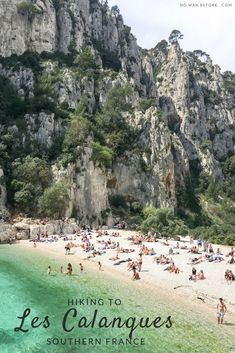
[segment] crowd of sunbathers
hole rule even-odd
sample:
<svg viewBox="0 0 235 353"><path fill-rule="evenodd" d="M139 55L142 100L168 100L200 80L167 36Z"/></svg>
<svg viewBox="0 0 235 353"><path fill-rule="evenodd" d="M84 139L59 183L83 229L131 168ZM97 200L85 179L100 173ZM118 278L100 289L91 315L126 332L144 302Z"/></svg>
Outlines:
<svg viewBox="0 0 235 353"><path fill-rule="evenodd" d="M141 272L143 260L143 256L150 255L155 255L153 260L156 264L165 265L169 265L163 269L171 273L178 274L182 272L173 260L172 255L179 255L179 250L186 250L188 253L200 255L190 259L189 264L193 266L200 263L204 261L213 262L219 262L224 261L224 256L230 257L228 263L234 263L234 251L233 247L228 254L223 255L218 247L215 252L212 244L208 244L207 242L199 242L195 245L188 246L184 244L182 246L178 240L175 246L170 245L167 239L160 241L162 245L168 246L168 255L161 254L156 257L156 251L152 248L147 247L144 243L145 241L151 242L153 239L149 236L144 237L143 235L138 234L134 236L128 237L131 246L135 245L138 246L139 252L139 260L134 261L130 258L120 259L120 254L125 253L131 253L135 251L133 248L121 248L119 242L115 242L110 239L114 236L119 236L119 233L110 235L107 231L98 231L96 234L97 239L103 236L109 236L109 240L99 240L96 242L102 246L98 251L94 249L94 245L90 245L89 235L81 235L82 244L83 249L88 252L92 251L92 257L102 254L101 250L105 251L109 249L116 249L117 251L116 255L108 259L114 262L115 267L128 261L128 270L131 270L133 274L133 279L140 279L139 272ZM193 280L193 281L206 279L206 277L203 270L198 271L193 267L192 272L189 276L189 280ZM234 280L234 276L231 271L228 270L226 274L226 279L230 281Z"/></svg>
<svg viewBox="0 0 235 353"><path fill-rule="evenodd" d="M128 263L128 270L132 271L132 279L141 279L139 274L142 270L143 256L153 256L153 262L160 265L167 265L163 270L171 273L178 274L183 271L175 264L176 256L180 254L180 250L185 250L190 254L197 255L190 258L188 264L193 266L188 280L204 280L206 277L203 270L198 271L194 266L205 261L217 263L225 260L227 256L227 263L231 264L235 264L235 251L233 246L227 254L223 254L219 248L214 249L212 245L200 240L194 241L191 239L189 244L185 244L185 242L178 240L173 245L169 243L167 238L156 240L155 236L149 235L145 236L139 233L127 238L130 242L130 247L124 247L120 245L119 239L112 239L121 237L118 231L110 232L106 230L92 230L91 227L82 227L81 229L77 229L72 236L60 235L66 241L65 250L67 255L71 254L71 249L80 246L87 255L86 259L91 259L104 254L109 250L115 250L116 254L108 259L113 262L113 265L118 266L124 263ZM145 245L145 243L158 242L168 248L167 254L158 254L153 247ZM224 273L225 280L229 283L235 282L235 274L229 269ZM123 259L121 254L129 254L134 253L138 248L139 258L134 260L129 257ZM48 239L48 234L45 232L37 236L38 240ZM79 240L79 245L71 240ZM55 240L59 238L55 235Z"/></svg>

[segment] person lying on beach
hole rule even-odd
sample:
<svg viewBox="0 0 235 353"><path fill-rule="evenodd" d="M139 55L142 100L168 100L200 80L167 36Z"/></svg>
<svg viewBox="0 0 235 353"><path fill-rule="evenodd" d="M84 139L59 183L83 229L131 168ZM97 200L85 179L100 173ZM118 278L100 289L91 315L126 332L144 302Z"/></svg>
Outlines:
<svg viewBox="0 0 235 353"><path fill-rule="evenodd" d="M144 238L144 241L147 242L157 242L158 240L154 238L156 237L153 236L148 236Z"/></svg>
<svg viewBox="0 0 235 353"><path fill-rule="evenodd" d="M116 266L121 264L124 263L128 262L128 270L130 270L131 269L129 265L129 263L133 262L131 261L133 260L129 258L125 260L121 260L113 264L114 265Z"/></svg>
<svg viewBox="0 0 235 353"><path fill-rule="evenodd" d="M198 250L197 246L192 246L188 251L188 253L200 254L199 249Z"/></svg>
<svg viewBox="0 0 235 353"><path fill-rule="evenodd" d="M205 258L210 262L217 262L217 263L225 260L223 258L221 255L216 255L210 254L212 255L205 254Z"/></svg>
<svg viewBox="0 0 235 353"><path fill-rule="evenodd" d="M120 236L119 232L112 232L111 236L114 237L119 237Z"/></svg>
<svg viewBox="0 0 235 353"><path fill-rule="evenodd" d="M193 265L197 264L203 261L203 259L201 255L200 257L190 258L188 263L186 264Z"/></svg>
<svg viewBox="0 0 235 353"><path fill-rule="evenodd" d="M158 264L168 264L170 263L170 259L165 256L166 255L161 254L159 257L155 257L154 259L154 263L155 262Z"/></svg>
<svg viewBox="0 0 235 353"><path fill-rule="evenodd" d="M120 253L130 253L136 251L133 249L126 249L122 248L118 251L120 251Z"/></svg>
<svg viewBox="0 0 235 353"><path fill-rule="evenodd" d="M174 262L170 264L171 265L164 269L165 272L166 270L169 271L171 273L173 273L178 274L180 271L178 267L176 267L176 265L174 263Z"/></svg>
<svg viewBox="0 0 235 353"><path fill-rule="evenodd" d="M205 276L203 270L199 270L201 271L197 274L197 279L199 280L203 280L207 278Z"/></svg>
<svg viewBox="0 0 235 353"><path fill-rule="evenodd" d="M121 259L117 256L119 255L116 255L116 256L109 258L109 260L114 261Z"/></svg>
<svg viewBox="0 0 235 353"><path fill-rule="evenodd" d="M187 245L182 245L181 247L180 245L180 249L184 250L188 250L188 249Z"/></svg>

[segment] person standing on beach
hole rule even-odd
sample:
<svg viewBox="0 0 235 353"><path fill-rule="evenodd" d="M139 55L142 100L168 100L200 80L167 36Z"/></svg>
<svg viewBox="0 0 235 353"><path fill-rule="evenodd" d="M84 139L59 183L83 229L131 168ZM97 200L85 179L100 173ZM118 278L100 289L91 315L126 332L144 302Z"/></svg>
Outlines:
<svg viewBox="0 0 235 353"><path fill-rule="evenodd" d="M80 265L80 272L82 273L84 268L82 264L83 263L78 264Z"/></svg>
<svg viewBox="0 0 235 353"><path fill-rule="evenodd" d="M222 298L219 298L219 303L217 305L217 314L218 324L223 324L223 322L224 316L227 311L227 308Z"/></svg>
<svg viewBox="0 0 235 353"><path fill-rule="evenodd" d="M50 275L52 270L51 271L51 266L48 266L48 270L47 271L48 275Z"/></svg>
<svg viewBox="0 0 235 353"><path fill-rule="evenodd" d="M142 259L142 254L141 254L138 260L138 271L141 272L143 260Z"/></svg>
<svg viewBox="0 0 235 353"><path fill-rule="evenodd" d="M72 266L70 262L67 266L67 274L71 276L72 274Z"/></svg>
<svg viewBox="0 0 235 353"><path fill-rule="evenodd" d="M99 271L102 271L102 265L100 261L98 263Z"/></svg>

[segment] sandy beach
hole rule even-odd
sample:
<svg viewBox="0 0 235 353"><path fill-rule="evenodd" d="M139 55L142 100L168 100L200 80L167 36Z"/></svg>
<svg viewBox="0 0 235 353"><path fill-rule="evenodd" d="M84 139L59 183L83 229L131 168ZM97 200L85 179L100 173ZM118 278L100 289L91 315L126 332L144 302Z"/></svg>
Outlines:
<svg viewBox="0 0 235 353"><path fill-rule="evenodd" d="M169 240L169 246L164 245L162 239L156 242L147 242L143 244L149 248L153 248L157 252L155 256L143 255L143 263L139 281L132 281L132 271L128 271L126 262L119 265L113 265L117 262L109 259L117 255L117 249L104 249L105 253L99 256L93 258L87 259L88 254L81 247L82 243L80 237L74 237L74 235L68 235L69 240L65 241L61 238L55 242L37 242L36 248L33 247L33 243L25 240L20 242L18 246L23 247L27 250L46 253L50 256L61 258L61 264L65 271L68 262L72 263L74 273L80 273L79 264L81 261L84 266L84 272L89 270L97 272L97 276L110 276L115 279L118 276L121 280L138 289L143 288L149 291L155 291L161 296L172 302L188 305L201 312L207 312L210 318L215 321L216 304L219 297L223 297L228 309L225 320L235 324L235 280L229 285L224 278L225 269L231 269L234 273L235 265L227 264L228 258L224 256L225 260L219 263L204 261L198 264L194 265L189 264L191 258L198 256L190 253L186 250L174 248L174 252L178 252L180 254L170 255L176 265L181 271L177 274L164 271L167 265L157 264L153 259L160 254L168 255L170 247L176 247L177 242L173 240ZM97 238L95 233L92 234L92 243L96 249L102 249L103 244L99 241L106 241L110 238L112 242L120 242L120 248L131 249L135 251L128 253L119 253L119 261L128 259L137 260L139 257L140 246L131 244L128 238L137 233L132 231L119 231L120 237L111 237L112 232L117 232L117 230L108 230L109 235L105 235ZM206 279L193 281L189 279L193 266L199 271L203 269ZM76 246L71 249L71 255L65 255L65 244L72 241ZM231 247L213 245L215 250L219 247L222 254L226 254L230 251ZM98 271L98 260L102 263L103 271ZM189 242L185 240L178 244L190 246ZM58 273L60 269L52 269Z"/></svg>

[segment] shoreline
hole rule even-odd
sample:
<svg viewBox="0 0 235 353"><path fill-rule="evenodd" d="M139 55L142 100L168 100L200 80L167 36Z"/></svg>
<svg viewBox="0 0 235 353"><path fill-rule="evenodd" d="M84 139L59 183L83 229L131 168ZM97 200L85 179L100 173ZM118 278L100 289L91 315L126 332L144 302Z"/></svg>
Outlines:
<svg viewBox="0 0 235 353"><path fill-rule="evenodd" d="M112 253L107 254L91 260L84 259L85 255L81 248L77 247L74 255L65 255L64 246L66 242L62 240L54 243L37 243L37 247L33 249L33 243L25 240L16 245L28 251L41 253L50 257L53 256L64 265L65 262L72 262L74 268L76 268L75 272L79 272L79 263L83 262L84 268L97 277L101 275L105 277L109 280L115 279L144 293L148 291L164 302L184 308L192 309L194 313L201 314L212 322L216 323L216 305L218 298L215 294L211 296L211 292L205 289L210 285L205 281L197 281L199 284L195 289L194 283L186 282L184 278L176 277L180 275L163 272L162 265L151 264L151 258L146 261L144 256L143 265L143 272L140 272L140 281L133 281L131 277L131 272L127 271L126 264L124 266L114 266L108 259ZM225 316L225 323L227 322L235 324L235 303L225 298L225 303L228 307L228 312ZM119 241L123 240L126 245L126 241L124 237L136 233L131 231L120 231L121 237L114 239ZM230 285L224 282L224 288L230 288L232 299L232 293L234 290L234 282ZM101 261L105 271L98 271L98 261ZM135 258L137 254L125 254L125 257L130 257ZM200 283L204 283L202 289L200 289ZM186 276L185 270L181 275ZM224 292L219 295L225 297ZM207 264L210 265L221 265L219 264ZM153 243L148 243L152 246Z"/></svg>

